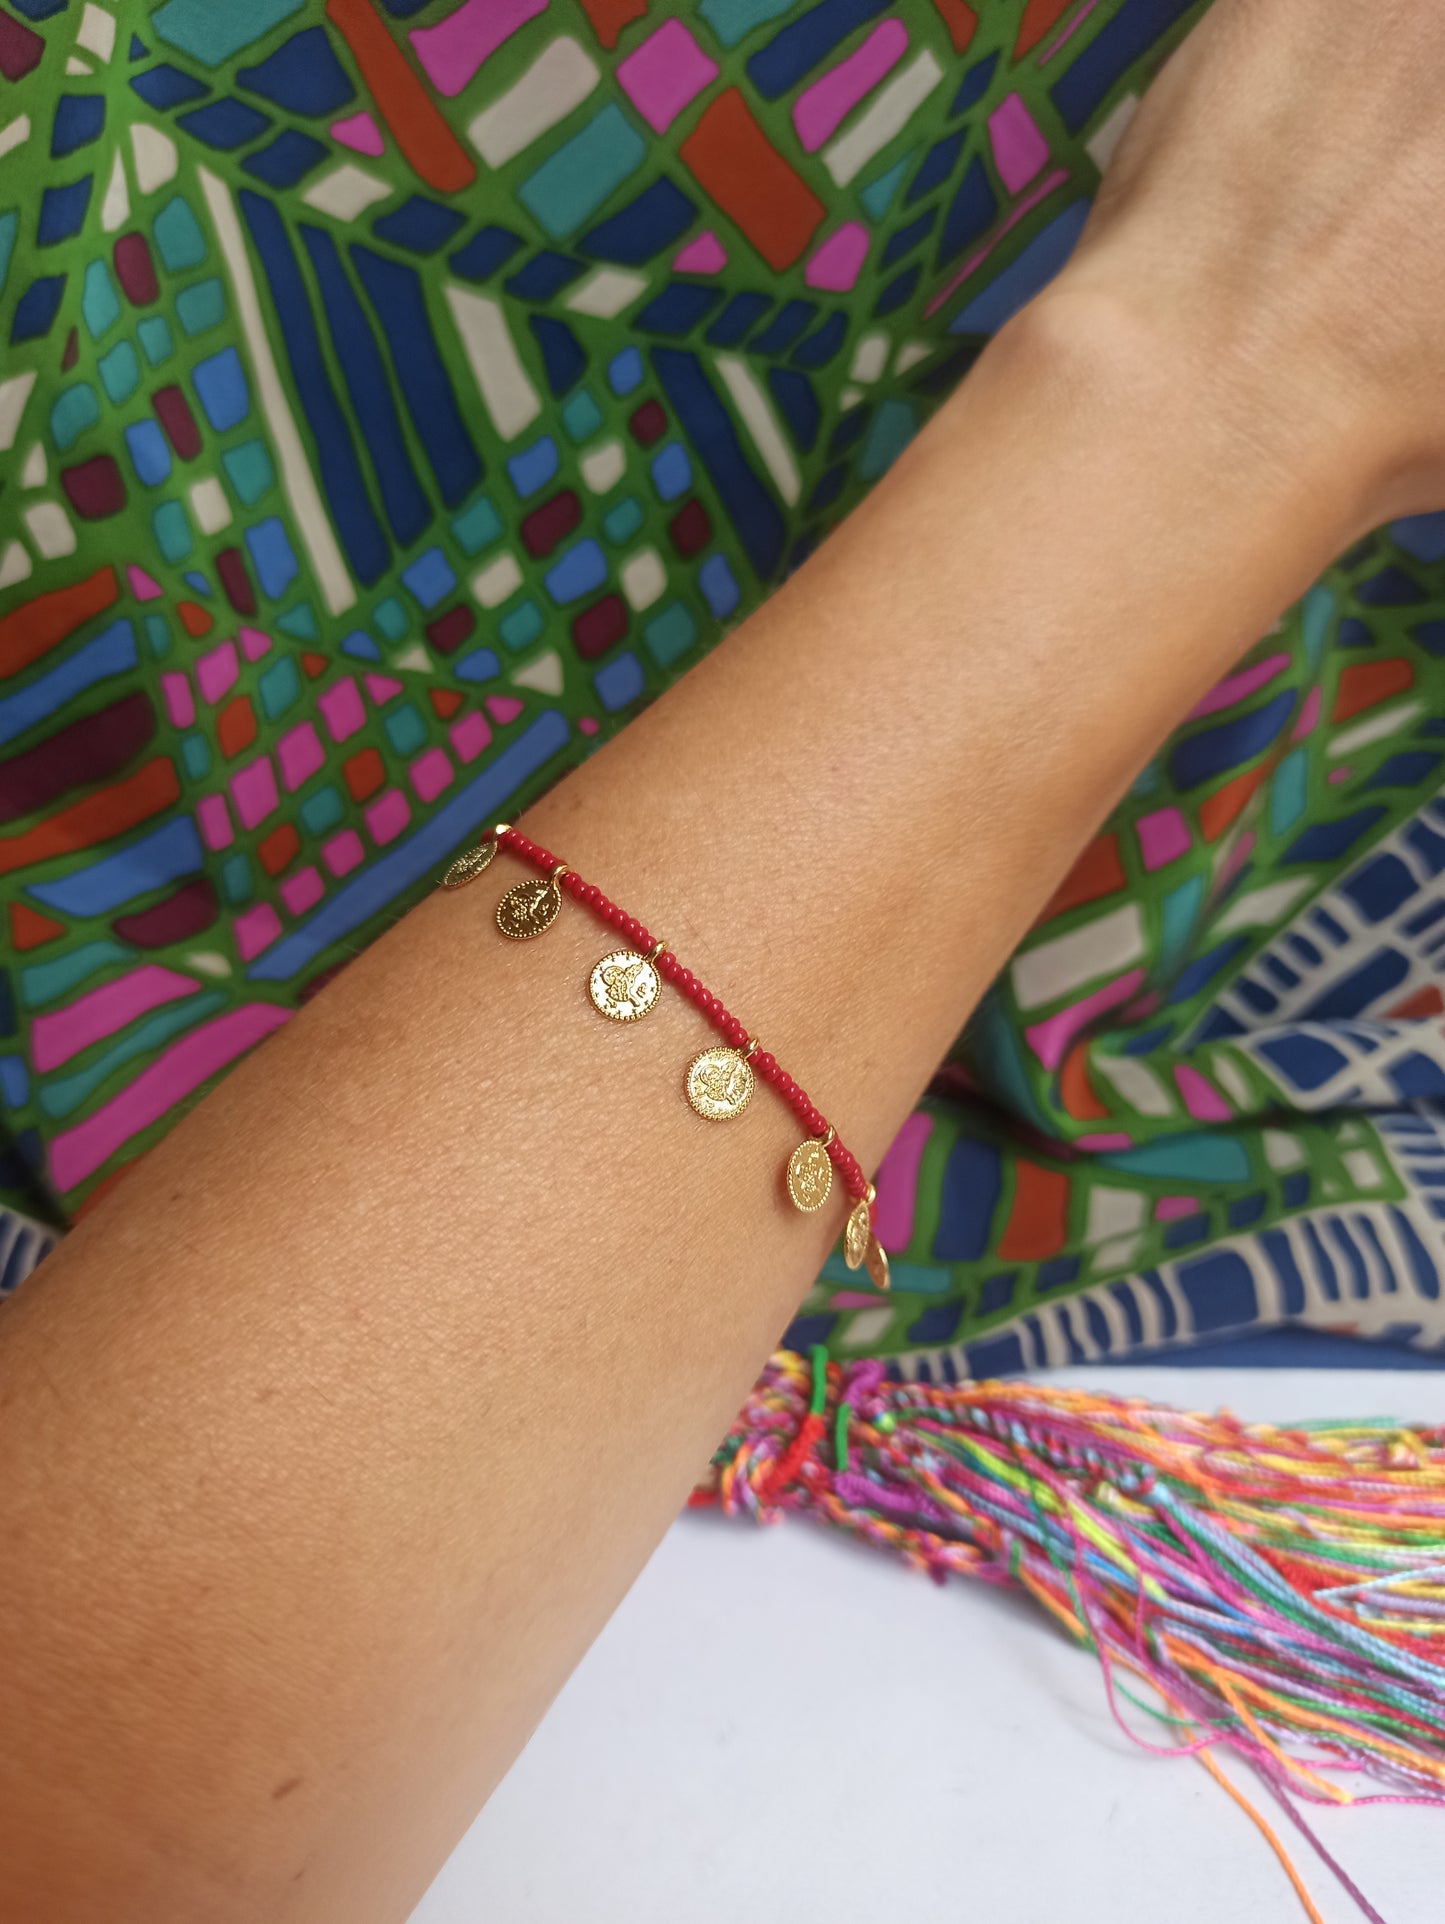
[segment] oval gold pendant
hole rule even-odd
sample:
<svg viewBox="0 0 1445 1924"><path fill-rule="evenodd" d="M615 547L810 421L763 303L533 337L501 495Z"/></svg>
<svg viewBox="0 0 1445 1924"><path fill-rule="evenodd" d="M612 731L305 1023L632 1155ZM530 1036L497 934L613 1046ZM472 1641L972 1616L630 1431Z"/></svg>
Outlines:
<svg viewBox="0 0 1445 1924"><path fill-rule="evenodd" d="M441 885L448 889L458 889L473 881L486 869L497 853L497 841L491 838L457 858L448 868L442 878Z"/></svg>
<svg viewBox="0 0 1445 1924"><path fill-rule="evenodd" d="M845 1227L843 1243L845 1263L850 1270L856 1270L862 1266L866 1258L868 1245L871 1235L871 1222L869 1204L866 1198L861 1198L850 1212Z"/></svg>
<svg viewBox="0 0 1445 1924"><path fill-rule="evenodd" d="M556 917L561 904L561 887L550 877L531 879L515 885L504 894L497 907L496 920L501 933L515 939L528 939L543 933Z"/></svg>
<svg viewBox="0 0 1445 1924"><path fill-rule="evenodd" d="M689 1063L685 1084L687 1099L697 1114L708 1120L728 1120L740 1115L750 1101L754 1087L754 1073L741 1050L719 1044L702 1051Z"/></svg>
<svg viewBox="0 0 1445 1924"><path fill-rule="evenodd" d="M647 957L635 951L625 949L609 953L596 964L589 979L589 993L594 1006L603 1015L622 1022L638 1021L653 1008L659 996L661 983L656 969Z"/></svg>
<svg viewBox="0 0 1445 1924"><path fill-rule="evenodd" d="M817 1138L810 1138L796 1147L788 1161L786 1175L788 1193L795 1207L805 1213L811 1213L822 1207L827 1200L832 1185L832 1164L822 1143Z"/></svg>
<svg viewBox="0 0 1445 1924"><path fill-rule="evenodd" d="M890 1270L887 1254L874 1236L870 1236L864 1261L869 1279L875 1288L881 1292L887 1292L890 1288Z"/></svg>

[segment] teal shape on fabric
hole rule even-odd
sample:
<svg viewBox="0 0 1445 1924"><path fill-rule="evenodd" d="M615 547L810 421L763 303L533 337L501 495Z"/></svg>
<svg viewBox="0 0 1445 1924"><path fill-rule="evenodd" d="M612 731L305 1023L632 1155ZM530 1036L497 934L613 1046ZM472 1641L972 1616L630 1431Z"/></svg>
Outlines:
<svg viewBox="0 0 1445 1924"><path fill-rule="evenodd" d="M221 869L222 888L227 900L233 904L244 903L251 898L254 886L250 863L246 855L239 851L226 859Z"/></svg>
<svg viewBox="0 0 1445 1924"><path fill-rule="evenodd" d="M540 609L532 599L526 599L510 610L498 623L498 632L509 649L518 650L527 646L542 633L544 622Z"/></svg>
<svg viewBox="0 0 1445 1924"><path fill-rule="evenodd" d="M296 699L300 692L299 676L294 660L288 656L281 656L259 676L258 687L263 710L268 719L274 719L283 713Z"/></svg>
<svg viewBox="0 0 1445 1924"><path fill-rule="evenodd" d="M1195 875L1166 894L1160 906L1161 928L1156 967L1166 977L1171 974L1182 957L1190 936L1205 890L1204 877Z"/></svg>
<svg viewBox="0 0 1445 1924"><path fill-rule="evenodd" d="M344 804L339 790L333 784L327 784L306 797L301 804L300 812L304 824L312 835L321 835L339 822L344 814Z"/></svg>
<svg viewBox="0 0 1445 1924"><path fill-rule="evenodd" d="M562 238L574 231L646 158L646 144L614 102L601 109L577 134L554 151L517 190L517 196L551 238Z"/></svg>
<svg viewBox="0 0 1445 1924"><path fill-rule="evenodd" d="M179 294L175 304L177 317L185 333L194 336L220 323L226 316L226 303L220 279L210 277L188 287Z"/></svg>
<svg viewBox="0 0 1445 1924"><path fill-rule="evenodd" d="M391 709L385 716L383 725L389 741L397 754L408 755L417 751L426 741L426 728L422 717L411 703L403 703Z"/></svg>
<svg viewBox="0 0 1445 1924"><path fill-rule="evenodd" d="M789 11L796 0L702 0L697 10L707 22L718 39L724 46L734 46L756 27Z"/></svg>
<svg viewBox="0 0 1445 1924"><path fill-rule="evenodd" d="M185 558L191 552L192 538L189 523L184 510L179 502L172 500L160 504L152 513L152 526L157 544L166 560L173 563Z"/></svg>
<svg viewBox="0 0 1445 1924"><path fill-rule="evenodd" d="M100 418L99 403L94 390L88 383L79 382L61 392L53 404L50 416L50 432L56 448L64 453Z"/></svg>
<svg viewBox="0 0 1445 1924"><path fill-rule="evenodd" d="M917 433L919 423L912 407L899 399L888 399L877 408L870 423L859 458L859 470L864 479L872 481L884 473Z"/></svg>
<svg viewBox="0 0 1445 1924"><path fill-rule="evenodd" d="M1317 583L1307 591L1301 604L1301 638L1306 658L1311 667L1316 667L1321 659L1327 634L1335 610L1335 596L1325 584Z"/></svg>
<svg viewBox="0 0 1445 1924"><path fill-rule="evenodd" d="M697 638L697 624L687 605L677 600L662 610L645 624L643 634L645 644L654 661L661 667L667 666L692 647Z"/></svg>
<svg viewBox="0 0 1445 1924"><path fill-rule="evenodd" d="M991 989L980 1002L969 1025L969 1056L978 1066L986 1083L996 1088L1004 1101L1026 1120L1047 1131L1048 1120L1030 1085L1027 1071L1020 1055L1017 1040L1005 1012L1000 1008L995 992Z"/></svg>
<svg viewBox="0 0 1445 1924"><path fill-rule="evenodd" d="M1099 1154L1099 1163L1117 1171L1140 1177L1166 1179L1198 1184L1249 1180L1252 1173L1249 1155L1240 1140L1228 1134L1209 1132L1185 1132L1128 1150Z"/></svg>
<svg viewBox="0 0 1445 1924"><path fill-rule="evenodd" d="M562 408L561 417L567 433L574 442L580 443L592 436L603 423L603 415L593 396L584 388L575 393Z"/></svg>
<svg viewBox="0 0 1445 1924"><path fill-rule="evenodd" d="M1291 827L1304 814L1307 803L1309 766L1306 748L1295 748L1279 765L1270 780L1268 806L1269 827L1273 834L1279 834Z"/></svg>
<svg viewBox="0 0 1445 1924"><path fill-rule="evenodd" d="M150 18L150 27L156 37L208 67L216 66L248 47L279 24L302 10L307 0L169 0Z"/></svg>
<svg viewBox="0 0 1445 1924"><path fill-rule="evenodd" d="M474 555L496 540L503 533L503 525L491 503L483 496L472 503L451 523L452 533L466 554Z"/></svg>
<svg viewBox="0 0 1445 1924"><path fill-rule="evenodd" d="M320 633L314 610L310 602L300 602L279 617L278 626L288 634L301 640L316 640Z"/></svg>
<svg viewBox="0 0 1445 1924"><path fill-rule="evenodd" d="M97 370L110 402L118 405L128 398L138 386L141 375L139 360L130 341L123 338L99 361Z"/></svg>
<svg viewBox="0 0 1445 1924"><path fill-rule="evenodd" d="M83 281L81 307L82 316L92 340L99 340L120 316L121 310L119 298L104 262L94 259L87 267Z"/></svg>
<svg viewBox="0 0 1445 1924"><path fill-rule="evenodd" d="M175 1005L152 1014L83 1070L42 1084L39 1094L40 1106L49 1117L61 1118L72 1112L120 1065L159 1046L178 1033L193 1026L226 1005L227 997L216 990L188 997Z"/></svg>
<svg viewBox="0 0 1445 1924"><path fill-rule="evenodd" d="M164 264L173 273L202 263L208 255L204 235L189 205L182 195L175 195L153 220L153 234Z"/></svg>
<svg viewBox="0 0 1445 1924"><path fill-rule="evenodd" d="M22 1003L29 1008L39 1007L78 986L101 968L115 962L134 962L134 952L105 939L88 943L69 953L23 967L18 972Z"/></svg>
<svg viewBox="0 0 1445 1924"><path fill-rule="evenodd" d="M18 213L12 210L0 216L0 294L3 294L11 255L18 230Z"/></svg>
<svg viewBox="0 0 1445 1924"><path fill-rule="evenodd" d="M890 1259L891 1288L894 1292L933 1295L951 1294L955 1286L951 1269L946 1265L929 1266ZM849 1278L853 1287L858 1287L859 1277L853 1276Z"/></svg>
<svg viewBox="0 0 1445 1924"><path fill-rule="evenodd" d="M150 614L145 617L144 626L148 644L152 654L157 659L163 659L171 653L171 638L168 624L161 614Z"/></svg>
<svg viewBox="0 0 1445 1924"><path fill-rule="evenodd" d="M1022 251L971 300L949 325L949 333L995 333L1048 283L1065 264L1083 228L1091 202L1081 199L1068 206L1026 244Z"/></svg>
<svg viewBox="0 0 1445 1924"><path fill-rule="evenodd" d="M182 756L186 774L192 779L201 781L209 772L212 760L210 746L205 736L198 731L190 731L181 738Z"/></svg>
<svg viewBox="0 0 1445 1924"><path fill-rule="evenodd" d="M223 452L221 457L223 466L232 487L244 506L254 505L269 489L276 478L267 447L260 439L253 439Z"/></svg>
<svg viewBox="0 0 1445 1924"><path fill-rule="evenodd" d="M860 204L873 220L882 220L892 200L911 165L917 150L912 149L861 191L858 196Z"/></svg>
<svg viewBox="0 0 1445 1924"><path fill-rule="evenodd" d="M398 642L407 634L409 626L409 618L406 608L397 597L389 596L376 604L371 618L386 639Z"/></svg>
<svg viewBox="0 0 1445 1924"><path fill-rule="evenodd" d="M603 519L604 532L610 542L619 546L629 541L642 525L643 511L636 497L628 496L616 504Z"/></svg>
<svg viewBox="0 0 1445 1924"><path fill-rule="evenodd" d="M162 316L152 316L139 321L137 328L137 334L148 361L153 365L157 365L169 356L173 348L173 340L168 322Z"/></svg>

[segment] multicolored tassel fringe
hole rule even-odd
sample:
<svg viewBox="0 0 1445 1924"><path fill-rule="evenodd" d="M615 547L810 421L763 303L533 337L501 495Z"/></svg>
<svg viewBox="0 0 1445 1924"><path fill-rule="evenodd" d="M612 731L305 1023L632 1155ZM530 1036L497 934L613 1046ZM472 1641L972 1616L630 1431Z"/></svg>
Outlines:
<svg viewBox="0 0 1445 1924"><path fill-rule="evenodd" d="M1169 1733L1159 1755L1195 1755L1250 1814L1279 1854L1310 1917L1319 1915L1278 1840L1209 1754L1224 1745L1251 1764L1368 1918L1380 1918L1306 1824L1295 1802L1445 1804L1445 1427L1407 1428L1384 1422L1325 1422L1278 1428L1019 1380L941 1387L889 1380L880 1363L832 1364L821 1350L774 1355L691 1502L768 1522L803 1511L892 1550L940 1581L952 1573L1023 1588L1101 1661L1111 1708L1125 1730L1119 1697L1156 1717ZM1123 1684L1125 1674L1151 1687L1149 1703Z"/></svg>

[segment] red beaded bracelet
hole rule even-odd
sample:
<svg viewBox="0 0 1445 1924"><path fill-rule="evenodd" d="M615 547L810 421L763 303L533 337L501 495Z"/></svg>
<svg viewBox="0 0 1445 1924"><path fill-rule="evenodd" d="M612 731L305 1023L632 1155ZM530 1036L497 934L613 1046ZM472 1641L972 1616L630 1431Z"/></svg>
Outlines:
<svg viewBox="0 0 1445 1924"><path fill-rule="evenodd" d="M677 957L636 918L627 914L569 866L505 822L478 846L451 863L440 885L455 890L475 880L503 848L545 871L540 878L526 880L505 891L495 915L500 932L513 939L531 939L549 928L561 907L562 889L624 935L629 945L602 956L589 975L589 995L599 1013L624 1023L639 1020L656 1005L664 978L697 1006L723 1037L723 1044L703 1049L688 1065L684 1087L689 1104L704 1120L725 1121L740 1115L751 1099L757 1077L772 1085L791 1107L808 1135L790 1155L784 1174L788 1195L798 1209L810 1214L827 1203L835 1168L854 1202L842 1238L848 1268L866 1267L870 1279L879 1290L889 1289L889 1262L873 1231L874 1186L805 1091Z"/></svg>

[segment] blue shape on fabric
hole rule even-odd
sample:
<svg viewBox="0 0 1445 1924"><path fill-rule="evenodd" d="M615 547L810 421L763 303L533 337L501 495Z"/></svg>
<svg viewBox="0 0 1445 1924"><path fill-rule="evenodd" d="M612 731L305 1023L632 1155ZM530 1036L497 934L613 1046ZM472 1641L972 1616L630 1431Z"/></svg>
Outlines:
<svg viewBox="0 0 1445 1924"><path fill-rule="evenodd" d="M61 158L96 140L103 130L105 119L105 100L102 94L85 95L63 94L57 103L53 120L50 152L52 158Z"/></svg>
<svg viewBox="0 0 1445 1924"><path fill-rule="evenodd" d="M1390 916L1417 891L1419 885L1409 869L1396 855L1386 852L1374 857L1343 878L1339 885L1341 892L1352 902L1366 921L1377 923Z"/></svg>
<svg viewBox="0 0 1445 1924"><path fill-rule="evenodd" d="M488 225L477 232L456 252L449 256L448 264L453 273L464 279L480 281L490 278L523 244L522 237L497 225Z"/></svg>
<svg viewBox="0 0 1445 1924"><path fill-rule="evenodd" d="M505 283L506 291L518 298L536 301L549 300L584 271L581 264L569 256L550 250L542 250L524 263Z"/></svg>
<svg viewBox="0 0 1445 1924"><path fill-rule="evenodd" d="M1208 985L1210 981L1249 946L1248 939L1242 935L1230 938L1193 960L1177 977L1169 997L1170 1005L1189 1001Z"/></svg>
<svg viewBox="0 0 1445 1924"><path fill-rule="evenodd" d="M980 1316L991 1316L1000 1312L1011 1304L1017 1283L1018 1271L1013 1270L994 1274L986 1279L980 1288L975 1311Z"/></svg>
<svg viewBox="0 0 1445 1924"><path fill-rule="evenodd" d="M938 1222L931 1254L939 1262L981 1260L988 1251L994 1214L1002 1189L1001 1155L995 1143L961 1134L949 1150L940 1185Z"/></svg>
<svg viewBox="0 0 1445 1924"><path fill-rule="evenodd" d="M1410 968L1408 957L1392 949L1384 948L1377 952L1351 973L1332 984L1299 1014L1299 1020L1328 1021L1362 1014L1379 997L1398 987L1408 976Z"/></svg>
<svg viewBox="0 0 1445 1924"><path fill-rule="evenodd" d="M450 241L464 223L464 216L458 210L415 193L394 209L377 217L372 224L372 232L379 239L425 256L434 254Z"/></svg>
<svg viewBox="0 0 1445 1924"><path fill-rule="evenodd" d="M968 1343L964 1348L970 1374L980 1380L1022 1373L1029 1366L1018 1334L1009 1332Z"/></svg>
<svg viewBox="0 0 1445 1924"><path fill-rule="evenodd" d="M1402 518L1389 524L1388 532L1397 545L1414 559L1423 563L1431 563L1445 559L1445 512L1436 511Z"/></svg>
<svg viewBox="0 0 1445 1924"><path fill-rule="evenodd" d="M249 390L239 357L234 347L228 347L196 364L192 374L192 380L208 422L218 432L224 432L246 418L250 408Z"/></svg>
<svg viewBox="0 0 1445 1924"><path fill-rule="evenodd" d="M1248 1264L1236 1251L1215 1251L1181 1262L1176 1269L1176 1278L1188 1302L1195 1334L1206 1334L1215 1330L1247 1323L1257 1318L1259 1311L1257 1287Z"/></svg>
<svg viewBox="0 0 1445 1924"><path fill-rule="evenodd" d="M884 317L906 304L913 294L920 280L922 271L921 264L915 263L883 287L872 310L875 317Z"/></svg>
<svg viewBox="0 0 1445 1924"><path fill-rule="evenodd" d="M177 124L190 135L216 150L231 151L257 137L272 124L269 116L234 98L222 97L180 116Z"/></svg>
<svg viewBox="0 0 1445 1924"><path fill-rule="evenodd" d="M741 599L741 592L724 555L712 554L698 570L697 583L711 614L718 620L724 619L736 609Z"/></svg>
<svg viewBox="0 0 1445 1924"><path fill-rule="evenodd" d="M1367 790L1395 788L1418 788L1428 781L1433 786L1438 786L1437 774L1442 758L1437 752L1423 750L1400 751L1387 758L1363 786Z"/></svg>
<svg viewBox="0 0 1445 1924"><path fill-rule="evenodd" d="M429 610L455 588L457 579L441 548L433 547L426 550L402 570L401 579L423 608Z"/></svg>
<svg viewBox="0 0 1445 1924"><path fill-rule="evenodd" d="M1392 1206L1389 1210L1391 1223L1407 1256L1412 1278L1419 1293L1431 1300L1438 1300L1440 1293L1440 1280L1438 1271L1413 1225L1403 1211Z"/></svg>
<svg viewBox="0 0 1445 1924"><path fill-rule="evenodd" d="M1263 1039L1255 1044L1256 1052L1280 1071L1296 1091L1314 1091L1348 1066L1350 1059L1326 1039L1301 1031L1286 1031Z"/></svg>
<svg viewBox="0 0 1445 1924"><path fill-rule="evenodd" d="M652 363L676 415L703 463L752 567L762 580L771 580L782 559L785 535L783 520L771 494L749 464L728 410L721 404L694 354L659 346L651 351Z"/></svg>
<svg viewBox="0 0 1445 1924"><path fill-rule="evenodd" d="M1171 1250L1186 1247L1204 1240L1209 1230L1209 1219L1206 1214L1198 1213L1187 1217L1174 1220L1165 1227L1163 1234L1164 1247Z"/></svg>
<svg viewBox="0 0 1445 1924"><path fill-rule="evenodd" d="M501 670L497 655L488 648L476 648L457 658L452 665L452 672L457 679L467 682L482 682L495 678Z"/></svg>
<svg viewBox="0 0 1445 1924"><path fill-rule="evenodd" d="M1387 1073L1390 1084L1403 1100L1438 1100L1445 1095L1445 1068L1419 1052L1413 1052L1392 1063Z"/></svg>
<svg viewBox="0 0 1445 1924"><path fill-rule="evenodd" d="M196 830L189 817L177 817L129 846L65 876L46 883L27 883L27 893L65 914L92 915L105 914L162 885L203 870L203 854Z"/></svg>
<svg viewBox="0 0 1445 1924"><path fill-rule="evenodd" d="M608 365L607 374L609 385L613 393L619 397L631 392L640 385L643 378L643 369L639 351L634 347L627 347L614 356Z"/></svg>
<svg viewBox="0 0 1445 1924"><path fill-rule="evenodd" d="M817 312L816 304L808 300L792 299L785 302L767 328L750 343L750 352L762 355L781 355L793 344L812 320Z"/></svg>
<svg viewBox="0 0 1445 1924"><path fill-rule="evenodd" d="M745 69L762 98L776 101L797 84L831 52L861 26L887 10L890 0L823 0L784 27L748 60Z"/></svg>
<svg viewBox="0 0 1445 1924"><path fill-rule="evenodd" d="M538 345L549 390L554 397L563 395L582 378L587 366L586 356L575 335L567 324L552 316L540 314L528 315L528 325Z"/></svg>
<svg viewBox="0 0 1445 1924"><path fill-rule="evenodd" d="M244 171L268 185L285 189L295 184L327 158L330 151L322 142L296 129L286 129L265 147L247 157L242 163Z"/></svg>
<svg viewBox="0 0 1445 1924"><path fill-rule="evenodd" d="M938 140L926 153L906 192L904 205L913 205L951 176L960 154L966 132L960 129Z"/></svg>
<svg viewBox="0 0 1445 1924"><path fill-rule="evenodd" d="M954 117L966 111L980 100L987 91L998 65L999 54L995 51L977 62L967 70L949 108L949 118Z"/></svg>
<svg viewBox="0 0 1445 1924"><path fill-rule="evenodd" d="M555 603L565 605L603 585L609 576L606 557L596 541L589 537L572 545L544 575L544 586Z"/></svg>
<svg viewBox="0 0 1445 1924"><path fill-rule="evenodd" d="M1128 1345L1132 1347L1142 1344L1144 1337L1144 1325L1137 1298L1137 1293L1132 1284L1122 1279L1109 1285L1106 1291L1125 1317Z"/></svg>
<svg viewBox="0 0 1445 1924"><path fill-rule="evenodd" d="M621 265L642 265L682 236L693 221L696 211L694 203L665 175L644 189L635 199L584 234L577 243L580 250L592 258Z"/></svg>
<svg viewBox="0 0 1445 1924"><path fill-rule="evenodd" d="M674 500L687 491L692 484L692 470L684 450L677 442L668 442L653 457L650 464L650 473L653 485L660 498L665 501Z"/></svg>
<svg viewBox="0 0 1445 1924"><path fill-rule="evenodd" d="M1090 202L1081 199L1071 204L1028 242L1024 249L981 290L950 324L950 333L995 333L1060 271L1072 252L1088 216Z"/></svg>
<svg viewBox="0 0 1445 1924"><path fill-rule="evenodd" d="M675 336L685 335L708 315L723 297L721 288L688 281L672 281L635 316L633 325L646 332Z"/></svg>
<svg viewBox="0 0 1445 1924"><path fill-rule="evenodd" d="M800 451L807 452L815 446L821 419L821 411L814 391L806 376L792 369L775 367L767 370L767 385L774 401Z"/></svg>
<svg viewBox="0 0 1445 1924"><path fill-rule="evenodd" d="M798 344L789 357L793 365L810 369L820 368L833 358L841 348L847 336L847 318L840 309L831 313L817 330Z"/></svg>
<svg viewBox="0 0 1445 1924"><path fill-rule="evenodd" d="M58 186L47 187L43 190L36 228L36 244L42 247L54 245L75 235L82 227L93 187L93 177L87 176L82 180Z"/></svg>
<svg viewBox="0 0 1445 1924"><path fill-rule="evenodd" d="M272 516L246 529L245 538L263 595L270 600L279 599L299 573L299 565L280 519Z"/></svg>
<svg viewBox="0 0 1445 1924"><path fill-rule="evenodd" d="M951 1341L956 1334L963 1312L963 1302L956 1300L928 1305L909 1327L907 1333L908 1340L921 1345L939 1344Z"/></svg>
<svg viewBox="0 0 1445 1924"><path fill-rule="evenodd" d="M290 112L312 117L337 111L355 97L355 89L336 56L325 28L315 26L295 33L259 64L237 70L234 84L258 94Z"/></svg>
<svg viewBox="0 0 1445 1924"><path fill-rule="evenodd" d="M139 481L145 486L158 486L169 477L172 463L166 440L158 424L153 419L146 419L124 428L124 436L131 461Z"/></svg>
<svg viewBox="0 0 1445 1924"><path fill-rule="evenodd" d="M936 257L936 266L943 268L983 235L994 222L998 209L997 198L982 160L975 157L969 164L945 214Z"/></svg>
<svg viewBox="0 0 1445 1924"><path fill-rule="evenodd" d="M1180 787L1189 789L1239 767L1271 746L1296 711L1296 697L1293 691L1284 691L1257 707L1186 737L1175 744L1168 759L1172 777Z"/></svg>
<svg viewBox="0 0 1445 1924"><path fill-rule="evenodd" d="M1378 607L1393 607L1414 605L1427 599L1425 592L1416 581L1402 570L1391 565L1387 566L1357 585L1355 589L1356 598L1363 606Z"/></svg>
<svg viewBox="0 0 1445 1924"><path fill-rule="evenodd" d="M150 106L159 111L166 111L182 103L203 97L212 91L206 84L168 63L162 63L130 78L131 89Z"/></svg>
<svg viewBox="0 0 1445 1924"><path fill-rule="evenodd" d="M772 304L772 297L755 291L743 291L732 296L725 307L712 323L705 338L710 345L721 347L732 347L738 344Z"/></svg>
<svg viewBox="0 0 1445 1924"><path fill-rule="evenodd" d="M135 668L138 660L136 640L130 619L118 619L63 660L32 681L0 699L0 743L7 742L59 711L83 690L107 678Z"/></svg>
<svg viewBox="0 0 1445 1924"><path fill-rule="evenodd" d="M599 700L605 709L612 713L640 697L644 690L644 674L636 655L629 650L614 656L593 674L593 686Z"/></svg>
<svg viewBox="0 0 1445 1924"><path fill-rule="evenodd" d="M1096 111L1116 81L1188 12L1194 0L1123 0L1114 15L1106 19L1096 35L1075 58L1051 90L1051 98L1069 134L1078 134Z"/></svg>
<svg viewBox="0 0 1445 1924"><path fill-rule="evenodd" d="M906 226L894 232L889 238L882 252L880 264L883 268L890 267L924 239L931 230L937 219L939 209L935 207L924 212Z"/></svg>
<svg viewBox="0 0 1445 1924"><path fill-rule="evenodd" d="M524 499L537 492L555 477L560 466L556 444L551 436L544 435L508 458L506 464L509 476L519 496Z"/></svg>

